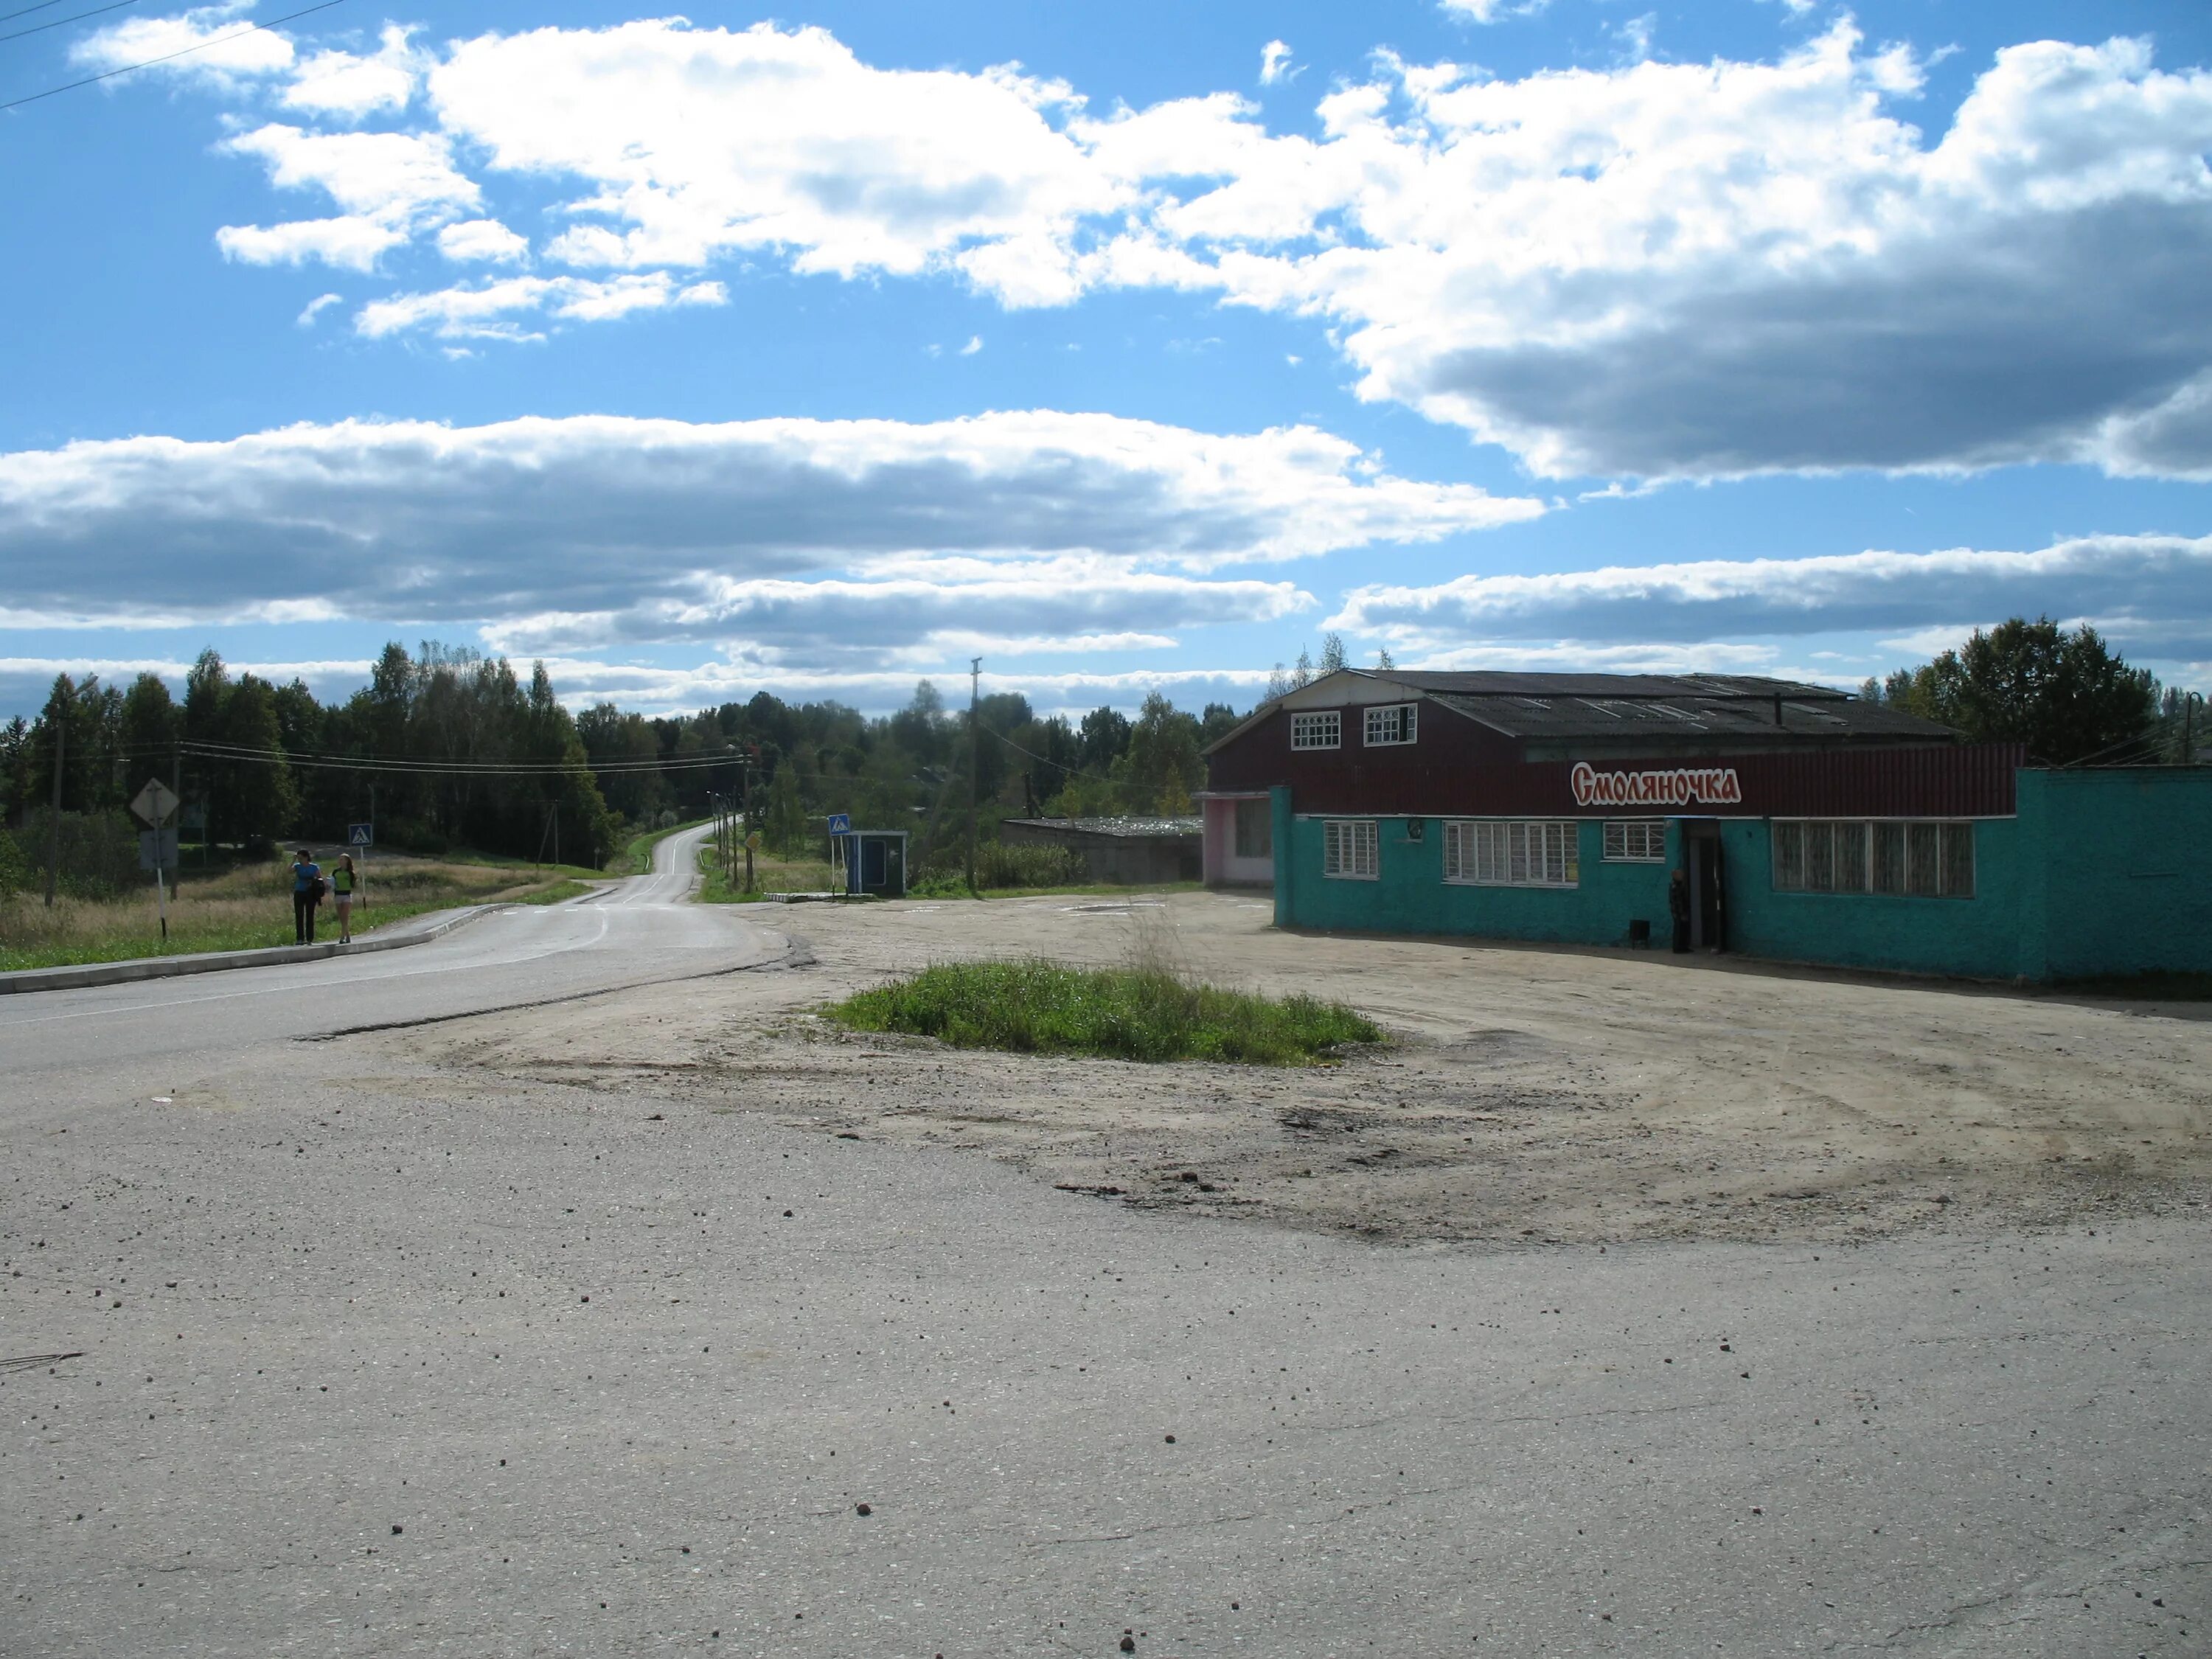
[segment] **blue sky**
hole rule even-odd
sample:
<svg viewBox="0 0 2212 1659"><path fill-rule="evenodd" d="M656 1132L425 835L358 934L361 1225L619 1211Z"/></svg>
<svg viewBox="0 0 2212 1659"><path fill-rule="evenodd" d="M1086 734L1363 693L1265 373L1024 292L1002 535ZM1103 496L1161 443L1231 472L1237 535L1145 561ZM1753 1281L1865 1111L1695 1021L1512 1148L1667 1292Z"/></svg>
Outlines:
<svg viewBox="0 0 2212 1659"><path fill-rule="evenodd" d="M2017 611L2091 620L2167 679L2212 689L2212 15L2203 6L1452 0L1346 5L818 5L775 9L343 3L252 33L288 6L136 4L0 43L0 102L208 40L188 57L0 112L0 169L13 257L0 264L0 716L34 709L54 672L175 672L202 647L342 696L383 640L434 638L547 659L568 700L685 709L768 689L884 708L981 654L987 681L1071 709L1170 695L1250 705L1272 665L1338 629L1358 661L1387 647L1401 665L1718 669L1856 681ZM84 10L56 0L0 33Z"/></svg>

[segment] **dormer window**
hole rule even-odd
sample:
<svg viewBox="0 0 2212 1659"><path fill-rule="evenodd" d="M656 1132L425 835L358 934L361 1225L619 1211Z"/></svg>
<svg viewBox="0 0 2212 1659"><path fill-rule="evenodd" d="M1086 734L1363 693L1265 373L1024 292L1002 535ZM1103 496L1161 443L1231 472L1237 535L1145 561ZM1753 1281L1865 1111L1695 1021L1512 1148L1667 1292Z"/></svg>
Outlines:
<svg viewBox="0 0 2212 1659"><path fill-rule="evenodd" d="M1341 714L1340 710L1293 714L1291 724L1291 746L1294 750L1335 750L1341 746Z"/></svg>
<svg viewBox="0 0 2212 1659"><path fill-rule="evenodd" d="M1414 744L1417 732L1417 704L1410 703L1371 707L1364 710L1364 744L1370 747Z"/></svg>

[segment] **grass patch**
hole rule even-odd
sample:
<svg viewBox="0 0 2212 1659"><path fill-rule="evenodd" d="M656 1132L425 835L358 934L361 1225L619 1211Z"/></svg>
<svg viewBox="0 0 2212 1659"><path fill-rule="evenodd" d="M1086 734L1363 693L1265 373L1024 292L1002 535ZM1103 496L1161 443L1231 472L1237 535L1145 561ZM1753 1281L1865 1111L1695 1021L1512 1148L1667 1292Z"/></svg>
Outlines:
<svg viewBox="0 0 2212 1659"><path fill-rule="evenodd" d="M825 1011L830 1019L851 1030L927 1036L960 1048L985 1048L1036 1054L1078 1054L1142 1061L1196 1060L1281 1065L1309 1064L1333 1058L1345 1044L1380 1042L1383 1033L1352 1009L1299 995L1277 1000L1217 988L1159 968L1080 969L1037 958L1007 962L939 964L914 976L853 997Z"/></svg>
<svg viewBox="0 0 2212 1659"><path fill-rule="evenodd" d="M237 866L202 878L191 871L169 898L169 940L162 944L152 884L125 898L103 901L62 898L49 910L36 892L0 898L0 971L284 945L295 942L287 860ZM534 872L530 866L477 862L471 859L421 860L386 855L371 860L365 872L366 903L355 910L355 937L430 911L486 902L550 902L589 890L582 881ZM326 902L318 916L318 940L337 938L336 907Z"/></svg>
<svg viewBox="0 0 2212 1659"><path fill-rule="evenodd" d="M742 852L737 861L737 876L734 884L724 875L710 838L701 848L700 866L703 878L696 899L703 903L742 903L757 902L767 893L819 892L834 890L832 867L824 860L781 859L763 852L755 854L755 889L744 891Z"/></svg>

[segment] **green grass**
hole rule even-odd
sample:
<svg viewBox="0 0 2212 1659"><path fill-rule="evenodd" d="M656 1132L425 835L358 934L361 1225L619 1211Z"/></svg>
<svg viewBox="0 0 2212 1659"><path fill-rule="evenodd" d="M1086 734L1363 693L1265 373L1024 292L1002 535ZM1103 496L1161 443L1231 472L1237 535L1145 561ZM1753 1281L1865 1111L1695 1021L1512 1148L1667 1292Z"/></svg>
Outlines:
<svg viewBox="0 0 2212 1659"><path fill-rule="evenodd" d="M1286 1066L1332 1060L1345 1044L1381 1042L1382 1030L1350 1008L1301 996L1277 1000L1215 988L1158 968L1079 969L1041 959L1007 962L939 964L911 977L854 997L825 1011L828 1018L851 1030L927 1036L960 1048L985 1048L1036 1054L1077 1054L1142 1061L1197 1060Z"/></svg>
<svg viewBox="0 0 2212 1659"><path fill-rule="evenodd" d="M832 890L832 870L826 861L780 858L763 851L755 855L755 890L744 891L743 857L740 852L735 884L726 878L715 857L712 839L702 846L699 866L704 878L696 899L702 903L744 903L759 902L764 894L780 892L820 892Z"/></svg>

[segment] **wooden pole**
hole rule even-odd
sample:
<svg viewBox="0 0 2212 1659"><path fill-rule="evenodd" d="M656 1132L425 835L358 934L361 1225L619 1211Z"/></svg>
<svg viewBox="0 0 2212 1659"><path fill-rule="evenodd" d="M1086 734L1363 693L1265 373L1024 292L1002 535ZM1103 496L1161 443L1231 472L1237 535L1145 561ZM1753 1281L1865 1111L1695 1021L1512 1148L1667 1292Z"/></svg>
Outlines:
<svg viewBox="0 0 2212 1659"><path fill-rule="evenodd" d="M976 894L977 779L980 750L979 702L980 659L978 656L971 659L970 747L969 770L969 812L966 868L967 883L972 896Z"/></svg>
<svg viewBox="0 0 2212 1659"><path fill-rule="evenodd" d="M49 854L45 902L47 908L52 908L56 901L59 853L59 822L62 806L64 768L65 757L65 736L68 700L64 699L56 722L54 775L52 794L52 810L49 830Z"/></svg>

